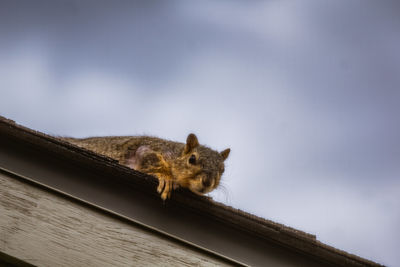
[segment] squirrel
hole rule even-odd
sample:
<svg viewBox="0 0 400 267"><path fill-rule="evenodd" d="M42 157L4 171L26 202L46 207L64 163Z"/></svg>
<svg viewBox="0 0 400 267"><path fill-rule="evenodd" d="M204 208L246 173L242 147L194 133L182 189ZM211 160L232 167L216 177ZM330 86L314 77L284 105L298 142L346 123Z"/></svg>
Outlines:
<svg viewBox="0 0 400 267"><path fill-rule="evenodd" d="M200 144L195 134L192 133L187 136L186 144L148 136L120 136L80 138L60 138L63 140L96 153L107 156L116 160L121 164L136 170L156 177L159 182L157 190L163 200L170 198L172 190L181 187L186 188L199 195L205 194L216 188L219 184L221 177L225 169L224 162L228 157L230 152L230 148L218 152Z"/></svg>

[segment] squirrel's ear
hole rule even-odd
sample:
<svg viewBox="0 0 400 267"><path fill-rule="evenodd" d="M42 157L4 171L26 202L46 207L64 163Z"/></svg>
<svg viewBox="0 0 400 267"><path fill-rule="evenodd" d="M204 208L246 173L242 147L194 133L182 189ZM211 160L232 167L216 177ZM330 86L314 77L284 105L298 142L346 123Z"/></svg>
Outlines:
<svg viewBox="0 0 400 267"><path fill-rule="evenodd" d="M223 160L226 160L228 157L230 153L230 148L226 149L224 151L220 152L221 157L222 155Z"/></svg>
<svg viewBox="0 0 400 267"><path fill-rule="evenodd" d="M199 145L198 139L197 138L195 134L191 133L192 134L189 134L187 138L185 147L184 152L185 154L190 153L193 149Z"/></svg>

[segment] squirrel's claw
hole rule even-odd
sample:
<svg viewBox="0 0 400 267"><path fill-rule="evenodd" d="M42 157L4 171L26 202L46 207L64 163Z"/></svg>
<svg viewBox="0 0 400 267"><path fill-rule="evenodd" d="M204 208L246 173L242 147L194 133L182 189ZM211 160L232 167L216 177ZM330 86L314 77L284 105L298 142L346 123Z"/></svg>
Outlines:
<svg viewBox="0 0 400 267"><path fill-rule="evenodd" d="M163 191L161 195L161 198L164 200L168 199L169 197L170 199L172 188L172 181L168 180L166 181L165 182L165 186Z"/></svg>
<svg viewBox="0 0 400 267"><path fill-rule="evenodd" d="M169 179L159 178L158 176L159 184L157 190L158 193L161 194L161 198L164 200L170 198L173 187L173 181Z"/></svg>
<svg viewBox="0 0 400 267"><path fill-rule="evenodd" d="M159 183L157 190L157 191L160 195L162 193L165 186L165 180L163 179L159 179L161 178L158 179Z"/></svg>

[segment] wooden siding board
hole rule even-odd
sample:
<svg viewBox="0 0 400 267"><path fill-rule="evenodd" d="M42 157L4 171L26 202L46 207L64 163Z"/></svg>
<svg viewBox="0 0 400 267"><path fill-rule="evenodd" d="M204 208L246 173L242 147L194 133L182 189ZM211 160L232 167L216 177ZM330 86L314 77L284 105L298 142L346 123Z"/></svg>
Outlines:
<svg viewBox="0 0 400 267"><path fill-rule="evenodd" d="M46 266L132 266L136 265L169 266L230 266L223 262L161 237L129 224L87 208L61 197L21 182L0 173L0 251L35 265Z"/></svg>

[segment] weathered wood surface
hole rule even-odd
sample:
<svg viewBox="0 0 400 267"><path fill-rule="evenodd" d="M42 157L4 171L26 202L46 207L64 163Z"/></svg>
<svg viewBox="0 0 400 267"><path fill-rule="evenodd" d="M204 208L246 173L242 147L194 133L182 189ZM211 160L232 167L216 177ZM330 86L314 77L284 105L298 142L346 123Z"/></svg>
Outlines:
<svg viewBox="0 0 400 267"><path fill-rule="evenodd" d="M182 244L117 219L79 204L47 191L6 176L0 173L0 251L35 265L44 266L223 266L227 264Z"/></svg>

